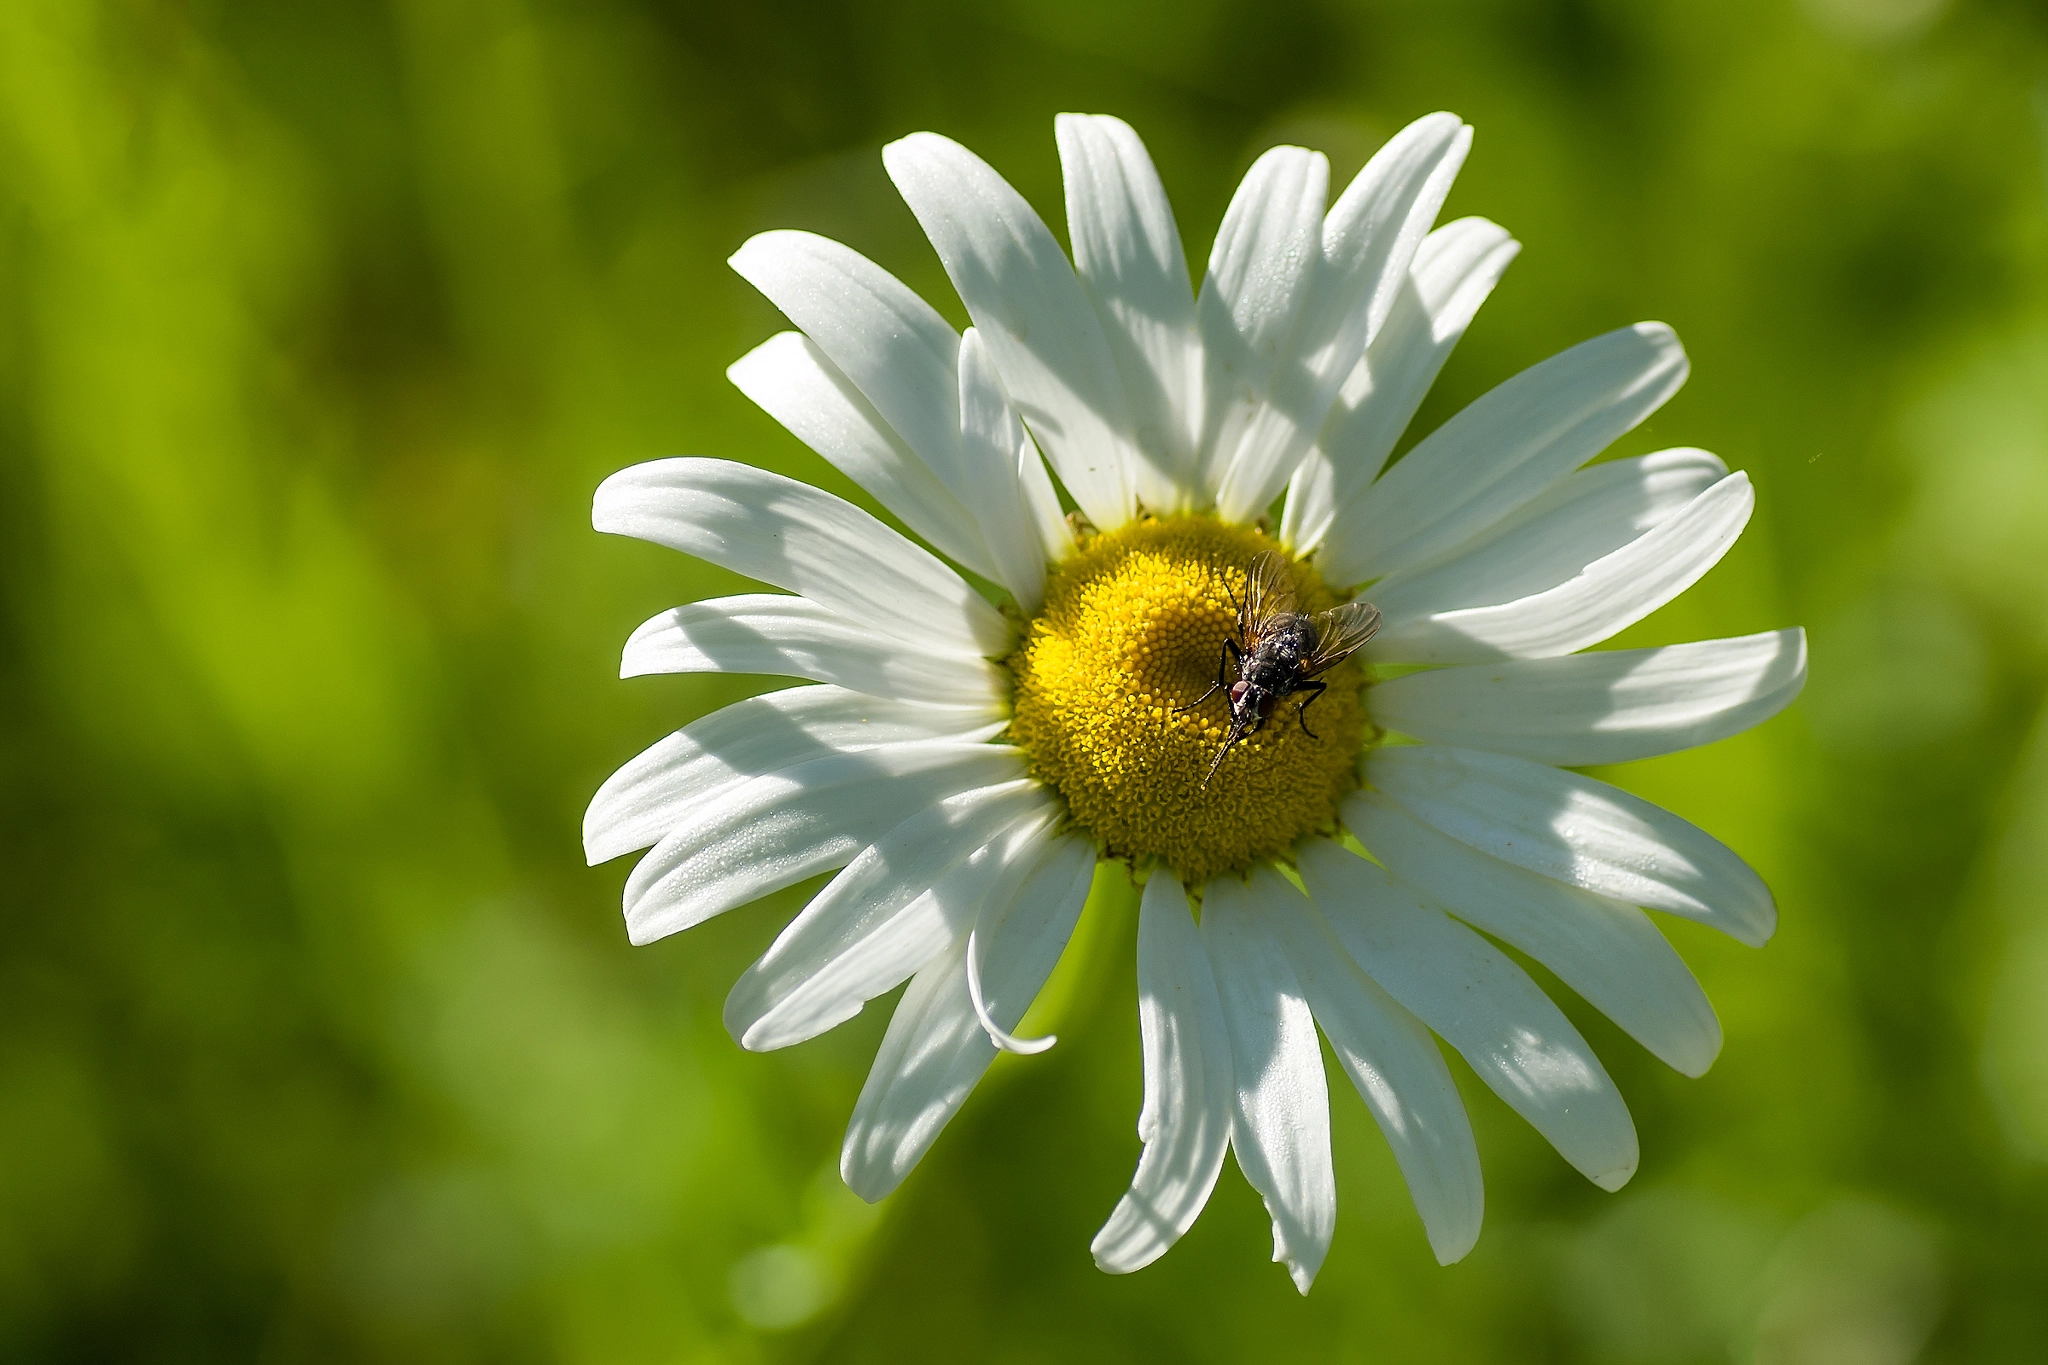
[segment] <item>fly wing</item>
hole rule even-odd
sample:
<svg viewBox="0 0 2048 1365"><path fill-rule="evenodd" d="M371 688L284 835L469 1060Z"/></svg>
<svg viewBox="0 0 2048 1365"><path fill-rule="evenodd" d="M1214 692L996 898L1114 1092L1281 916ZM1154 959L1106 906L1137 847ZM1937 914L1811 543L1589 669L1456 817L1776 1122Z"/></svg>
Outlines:
<svg viewBox="0 0 2048 1365"><path fill-rule="evenodd" d="M1317 651L1305 664L1305 676L1314 676L1342 662L1369 640L1380 626L1381 614L1378 608L1367 602L1351 602L1318 614L1313 620L1317 633Z"/></svg>
<svg viewBox="0 0 2048 1365"><path fill-rule="evenodd" d="M1293 612L1295 599L1291 579L1283 559L1278 553L1267 551L1257 556L1246 571L1245 595L1241 611L1241 625L1247 649L1253 648L1265 625L1275 617Z"/></svg>

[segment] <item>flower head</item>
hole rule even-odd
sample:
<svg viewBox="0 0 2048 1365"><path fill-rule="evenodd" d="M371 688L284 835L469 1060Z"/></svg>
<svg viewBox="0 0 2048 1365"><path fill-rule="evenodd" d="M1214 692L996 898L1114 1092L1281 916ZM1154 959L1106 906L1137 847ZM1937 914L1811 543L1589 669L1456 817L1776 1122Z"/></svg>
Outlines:
<svg viewBox="0 0 2048 1365"><path fill-rule="evenodd" d="M772 1049L818 1035L908 981L846 1136L842 1172L870 1200L901 1183L998 1053L1050 1046L1013 1033L1067 945L1101 859L1124 861L1144 883L1138 932L1144 1147L1131 1189L1094 1240L1097 1263L1116 1272L1149 1264L1193 1223L1231 1150L1273 1215L1275 1252L1305 1293L1334 1233L1335 1194L1319 1028L1393 1147L1437 1256L1456 1261L1477 1239L1483 1198L1471 1128L1435 1038L1442 1038L1588 1178L1612 1190L1634 1173L1638 1144L1621 1096L1575 1027L1487 934L1526 952L1678 1071L1703 1073L1721 1044L1712 1007L1644 909L1700 920L1752 945L1769 938L1776 907L1755 873L1701 829L1574 769L1667 753L1747 729L1790 702L1805 678L1801 632L1581 654L1688 588L1737 538L1753 504L1748 479L1690 448L1587 464L1676 392L1688 365L1670 329L1646 323L1598 337L1510 379L1389 462L1425 391L1519 247L1483 218L1430 227L1470 144L1470 128L1441 113L1407 127L1327 206L1327 163L1315 152L1277 147L1256 162L1229 208L1197 291L1158 177L1134 132L1113 118L1059 119L1072 262L1017 192L963 147L928 133L890 145L883 158L974 319L964 336L896 280L846 247L805 233L764 233L732 260L796 325L732 366L734 383L895 514L922 546L839 498L742 464L674 458L621 471L598 490L595 525L663 543L784 590L683 605L634 632L622 672L734 671L811 681L726 707L655 744L603 785L585 822L592 862L649 847L625 889L629 935L642 944L824 871L839 871L733 988L725 1018L743 1047Z"/></svg>

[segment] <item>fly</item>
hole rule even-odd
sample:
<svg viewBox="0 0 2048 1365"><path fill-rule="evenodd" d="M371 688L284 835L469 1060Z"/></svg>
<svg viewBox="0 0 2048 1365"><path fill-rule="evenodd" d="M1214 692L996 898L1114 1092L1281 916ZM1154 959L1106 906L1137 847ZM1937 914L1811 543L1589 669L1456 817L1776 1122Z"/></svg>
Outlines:
<svg viewBox="0 0 2048 1365"><path fill-rule="evenodd" d="M1306 708L1328 688L1317 676L1345 660L1371 638L1380 624L1381 612L1369 603L1353 602L1310 616L1294 611L1295 597L1281 555L1267 551L1256 557L1246 571L1243 602L1231 597L1237 612L1237 640L1225 636L1215 683L1192 704L1176 709L1176 715L1195 709L1217 691L1226 690L1232 723L1222 746L1201 784L1205 788L1232 746L1245 735L1258 732L1283 698L1304 692L1296 714L1305 734L1319 739L1306 725ZM1226 672L1234 656L1237 680L1226 683Z"/></svg>

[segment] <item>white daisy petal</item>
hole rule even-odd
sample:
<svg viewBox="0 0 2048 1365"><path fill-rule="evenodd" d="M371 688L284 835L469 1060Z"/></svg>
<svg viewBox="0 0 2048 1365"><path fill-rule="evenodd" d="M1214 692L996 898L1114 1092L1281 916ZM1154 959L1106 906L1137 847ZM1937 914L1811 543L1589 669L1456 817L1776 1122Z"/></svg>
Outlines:
<svg viewBox="0 0 2048 1365"><path fill-rule="evenodd" d="M1214 499L1249 432L1260 423L1278 366L1283 363L1303 305L1316 279L1328 178L1328 162L1322 154L1292 147L1275 147L1256 161L1233 196L1215 240L1196 306L1204 362L1203 417L1197 445L1197 469L1204 500Z"/></svg>
<svg viewBox="0 0 2048 1365"><path fill-rule="evenodd" d="M983 375L962 368L962 340L931 308L892 277L844 246L808 234L778 231L751 239L732 262L816 338L784 333L727 371L740 388L940 549L978 574L1013 587L1010 577L1042 577L1043 555L1019 563L1014 542L1031 542L1029 522L1019 509L1017 450L1022 431L998 382L991 393ZM973 412L965 406L969 394L979 400Z"/></svg>
<svg viewBox="0 0 2048 1365"><path fill-rule="evenodd" d="M995 566L974 517L931 468L908 448L863 395L813 341L798 332L782 332L728 367L727 377L753 402L868 492L913 531L952 559L984 577L995 577Z"/></svg>
<svg viewBox="0 0 2048 1365"><path fill-rule="evenodd" d="M1236 1081L1231 1141L1240 1168L1264 1200L1273 1224L1274 1260L1284 1262L1299 1291L1306 1294L1327 1254L1336 1221L1336 1188L1331 1152L1327 1085L1313 1015L1284 950L1255 907L1298 895L1270 866L1256 869L1249 884L1225 877L1207 884L1200 931L1212 967L1228 1033Z"/></svg>
<svg viewBox="0 0 2048 1365"><path fill-rule="evenodd" d="M901 1183L960 1107L996 1055L969 997L965 959L967 939L962 937L917 972L898 1005L850 1121L842 1153L841 1172L850 1188L871 1202L886 1196ZM1014 1027L1051 972L1087 896L1095 862L1093 843L1069 836L1053 840L1006 905L987 900L976 925L990 927L1000 945L990 964L989 1007L1005 1027Z"/></svg>
<svg viewBox="0 0 2048 1365"><path fill-rule="evenodd" d="M1745 473L1736 472L1718 482L1648 532L1590 564L1576 576L1549 590L1503 604L1444 611L1385 625L1363 652L1371 660L1410 663L1472 663L1511 658L1535 658L1569 654L1606 639L1678 596L1714 566L1738 538L1754 507L1754 492Z"/></svg>
<svg viewBox="0 0 2048 1365"><path fill-rule="evenodd" d="M1767 720L1798 696L1807 675L1805 632L1795 629L1646 649L1598 652L1427 670L1376 685L1368 695L1374 722L1396 732L1439 744L1486 749L1565 767L1613 764L1675 752L1732 736Z"/></svg>
<svg viewBox="0 0 2048 1365"><path fill-rule="evenodd" d="M1634 906L1555 881L1482 852L1433 827L1409 808L1379 795L1361 794L1345 802L1345 818L1355 834L1397 878L1468 923L1527 952L1669 1066L1689 1076L1703 1075L1718 1054L1723 1039L1717 1018L1692 973L1646 915ZM1375 777L1393 769L1373 765ZM1409 784L1392 783L1398 793Z"/></svg>
<svg viewBox="0 0 2048 1365"><path fill-rule="evenodd" d="M923 641L993 657L1006 652L1012 633L1002 616L942 562L850 503L799 482L730 461L674 457L634 466L606 478L596 493L593 512L595 529L652 541L796 593L911 643Z"/></svg>
<svg viewBox="0 0 2048 1365"><path fill-rule="evenodd" d="M1088 298L1053 236L1023 198L986 163L948 138L920 132L884 147L884 166L941 257L949 276L1002 373L1004 383L1078 505L1103 530L1119 527L1131 514L1129 415L1113 357Z"/></svg>
<svg viewBox="0 0 2048 1365"><path fill-rule="evenodd" d="M841 1174L849 1188L869 1203L880 1200L898 1187L963 1103L997 1054L977 1021L967 994L964 937L916 971L896 1008L856 1105L842 1146Z"/></svg>
<svg viewBox="0 0 2048 1365"><path fill-rule="evenodd" d="M1129 126L1114 117L1061 114L1056 125L1075 268L1101 323L1127 397L1137 458L1132 467L1137 494L1154 512L1178 511L1189 505L1194 475L1191 415L1202 364L1192 288L1173 212L1145 147Z"/></svg>
<svg viewBox="0 0 2048 1365"><path fill-rule="evenodd" d="M866 397L882 418L935 474L954 462L959 430L955 369L958 338L950 325L925 301L882 268L840 243L806 232L779 230L754 236L729 260L734 269L773 302Z"/></svg>
<svg viewBox="0 0 2048 1365"><path fill-rule="evenodd" d="M1373 979L1456 1048L1490 1087L1529 1121L1572 1165L1605 1190L1619 1189L1633 1175L1639 1155L1635 1127L1617 1090L1585 1040L1525 972L1476 933L1420 899L1381 868L1325 840L1311 840L1298 864L1311 896L1343 947Z"/></svg>
<svg viewBox="0 0 2048 1365"><path fill-rule="evenodd" d="M1471 538L1538 495L1650 415L1682 385L1689 365L1674 333L1662 323L1642 323L1585 342L1526 371L1484 395L1440 427L1337 514L1348 523L1341 547L1332 545L1321 572L1334 583L1353 584L1422 563Z"/></svg>
<svg viewBox="0 0 2048 1365"><path fill-rule="evenodd" d="M1028 446L1023 427L976 328L970 328L962 340L959 375L962 428L960 438L962 499L971 510L995 565L988 576L1008 587L1020 608L1027 613L1035 613L1042 603L1047 558L1020 480L1020 455Z"/></svg>
<svg viewBox="0 0 2048 1365"><path fill-rule="evenodd" d="M938 708L854 693L835 686L806 686L765 694L728 705L665 737L623 765L600 788L589 805L583 827L587 860L594 865L653 844L677 824L680 811L706 793L830 754L933 739L967 742L990 739L1008 723L1000 707Z"/></svg>
<svg viewBox="0 0 2048 1365"><path fill-rule="evenodd" d="M1412 121L1372 156L1330 210L1322 229L1323 262L1343 275L1344 284L1311 300L1310 338L1334 336L1339 325L1325 315L1363 313L1362 334L1349 347L1352 362L1388 316L1415 257L1469 151L1474 133L1455 115L1440 111ZM1322 351L1311 353L1311 364L1322 368ZM1351 362L1336 367L1339 379L1350 371Z"/></svg>
<svg viewBox="0 0 2048 1365"><path fill-rule="evenodd" d="M630 941L641 945L688 928L722 912L841 865L912 814L960 792L1022 777L1025 763L1018 749L990 744L936 741L889 746L821 757L707 793L678 811L675 828L640 861L626 882L624 906Z"/></svg>
<svg viewBox="0 0 2048 1365"><path fill-rule="evenodd" d="M1034 779L1021 780L956 794L905 820L862 852L798 914L763 955L737 980L725 1003L724 1020L731 1035L750 1051L772 1050L809 1039L858 1014L866 1001L899 985L969 928L985 900L1007 897L1034 865L1048 838L1053 799Z"/></svg>
<svg viewBox="0 0 2048 1365"><path fill-rule="evenodd" d="M979 1022L997 1047L1021 1053L1040 1053L1058 1041L1053 1035L1025 1041L1010 1033L1035 998L1066 946L1089 894L1096 858L1092 840L1071 834L1057 841L1045 863L1008 902L987 902L977 917L968 950L969 993Z"/></svg>
<svg viewBox="0 0 2048 1365"><path fill-rule="evenodd" d="M624 651L621 677L694 672L729 672L798 677L835 684L858 692L944 706L986 706L999 700L1006 690L1002 674L994 665L976 656L922 649L873 631L801 596L749 594L688 604L661 613L635 630Z"/></svg>
<svg viewBox="0 0 2048 1365"><path fill-rule="evenodd" d="M1307 299L1272 382L1267 408L1242 439L1218 492L1218 509L1226 519L1243 520L1260 514L1279 493L1325 423L1339 389L1386 318L1418 246L1434 220L1471 144L1471 131L1455 115L1437 113L1415 121L1382 146L1333 205L1323 224L1314 289Z"/></svg>
<svg viewBox="0 0 2048 1365"><path fill-rule="evenodd" d="M1374 585L1369 594L1389 630L1408 620L1448 610L1501 604L1550 590L1574 578L1595 561L1619 549L1676 514L1729 473L1718 457L1701 450L1676 449L1596 465L1577 471L1468 544L1433 563L1390 575Z"/></svg>
<svg viewBox="0 0 2048 1365"><path fill-rule="evenodd" d="M1302 459L1290 477L1282 509L1279 537L1283 543L1301 559L1319 551L1332 531L1335 518L1337 471L1323 452L1320 439ZM1355 374L1364 372L1366 361L1362 360ZM1343 404L1340 390L1339 407Z"/></svg>
<svg viewBox="0 0 2048 1365"><path fill-rule="evenodd" d="M1724 844L1678 816L1604 782L1513 756L1429 745L1380 748L1368 758L1367 781L1411 813L1467 845L1546 877L1611 898L1695 919L1752 946L1761 946L1776 928L1776 904L1761 878Z"/></svg>
<svg viewBox="0 0 2048 1365"><path fill-rule="evenodd" d="M1336 510L1351 503L1376 477L1477 310L1521 248L1506 230L1482 218L1467 217L1441 227L1424 239L1385 320L1341 388L1313 448L1290 481L1281 537L1302 555L1347 532ZM1330 556L1342 560L1356 550L1332 549Z"/></svg>
<svg viewBox="0 0 2048 1365"><path fill-rule="evenodd" d="M1205 1204L1219 1174L1230 1136L1234 1087L1230 1047L1212 970L1179 881L1161 868L1149 877L1141 902L1137 949L1145 1098L1137 1129L1144 1146L1132 1185L1090 1245L1098 1267L1115 1274L1136 1271L1163 1255L1188 1229Z"/></svg>
<svg viewBox="0 0 2048 1365"><path fill-rule="evenodd" d="M1440 1265L1461 1260L1477 1241L1483 1218L1483 1177L1469 1118L1447 1065L1426 1026L1359 968L1298 891L1283 881L1257 908L1266 927L1284 947L1325 1036L1392 1148Z"/></svg>
<svg viewBox="0 0 2048 1365"><path fill-rule="evenodd" d="M1036 531L1047 563L1057 563L1073 552L1077 545L1073 530L1061 505L1042 456L1032 438L1027 431L1016 453L1017 474L1032 527Z"/></svg>

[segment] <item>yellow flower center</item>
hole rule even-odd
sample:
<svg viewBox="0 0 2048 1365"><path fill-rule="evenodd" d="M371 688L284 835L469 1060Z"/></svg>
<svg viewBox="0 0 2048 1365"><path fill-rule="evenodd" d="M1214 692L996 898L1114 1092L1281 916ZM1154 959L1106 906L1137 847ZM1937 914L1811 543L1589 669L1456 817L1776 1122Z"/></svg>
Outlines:
<svg viewBox="0 0 2048 1365"><path fill-rule="evenodd" d="M1044 609L1007 663L1017 681L1010 738L1028 753L1035 775L1062 793L1075 820L1117 857L1161 860L1192 886L1286 851L1304 835L1334 828L1337 800L1356 785L1356 767L1366 726L1358 665L1345 662L1319 676L1329 686L1306 713L1307 731L1296 715L1308 692L1282 697L1259 729L1236 742L1204 785L1231 723L1229 683L1238 677L1234 663L1223 666L1224 684L1195 709L1179 714L1213 685L1237 620L1231 594L1242 600L1247 566L1260 552L1281 548L1264 534L1198 514L1143 520L1091 539L1049 576ZM1299 611L1313 614L1338 602L1309 564L1289 562Z"/></svg>

